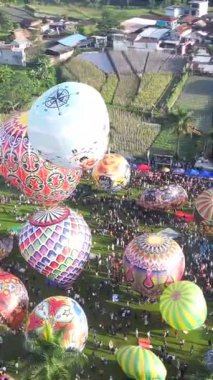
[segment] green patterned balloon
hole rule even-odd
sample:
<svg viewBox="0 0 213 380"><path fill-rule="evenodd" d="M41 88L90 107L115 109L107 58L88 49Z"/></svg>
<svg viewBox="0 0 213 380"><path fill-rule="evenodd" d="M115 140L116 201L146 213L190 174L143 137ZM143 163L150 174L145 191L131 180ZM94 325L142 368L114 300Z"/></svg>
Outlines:
<svg viewBox="0 0 213 380"><path fill-rule="evenodd" d="M154 353L149 350L144 349L139 346L133 346L127 345L129 346L124 346L119 349L117 353L117 360L120 366L128 378L139 380L165 380L167 372L165 367L160 359Z"/></svg>
<svg viewBox="0 0 213 380"><path fill-rule="evenodd" d="M177 330L188 331L196 329L203 325L206 319L207 315L207 307L206 302L201 289L197 285L192 282L188 281L180 281L172 284L167 287L164 291L160 298L160 309L163 319L172 327Z"/></svg>

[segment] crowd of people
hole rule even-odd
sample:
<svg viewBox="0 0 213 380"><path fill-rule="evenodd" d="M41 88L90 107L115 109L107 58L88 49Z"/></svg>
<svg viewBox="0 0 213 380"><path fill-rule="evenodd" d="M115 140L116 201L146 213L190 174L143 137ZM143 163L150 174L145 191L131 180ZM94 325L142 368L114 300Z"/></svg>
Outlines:
<svg viewBox="0 0 213 380"><path fill-rule="evenodd" d="M101 375L105 374L106 367L109 374L107 380L117 380L110 371L110 362L108 354L115 355L118 349L114 340L117 336L125 342L131 340L131 335L135 336L135 345L142 336L151 340L156 338L153 324L154 316L152 312L146 310L145 305L157 301L135 294L131 289L131 284L126 284L122 264L122 253L128 243L136 236L145 232L152 232L160 228L171 227L180 233L179 243L185 253L186 265L184 277L198 284L202 289L207 300L213 295L213 242L201 233L196 223L190 223L177 219L172 211L145 210L140 208L137 203L137 190L147 188L154 185L161 186L173 183L179 184L184 187L189 196L189 207L193 205L194 199L205 189L213 186L211 181L175 175L168 173L155 173L151 176L143 175L137 171L133 169L129 188L122 197L115 194L100 194L91 190L89 182L72 195L69 205L77 210L85 206L89 211L89 223L94 237L91 258L86 269L91 274L91 282L85 286L86 274L81 274L81 279L74 284L67 294L77 300L92 317L89 321L91 338L88 345L92 352L89 368L76 375L76 379L87 378L93 378L92 372L97 372ZM188 362L180 358L186 346L187 338L184 334L170 329L161 321L162 336L156 339L161 343L152 347L167 365L173 365L176 370L176 379L183 379L188 369ZM3 262L2 267L6 270L18 275L24 282L30 293L30 310L42 299L42 291L31 269L16 262L11 260ZM210 328L212 315L209 315L205 325L206 343L207 349L212 347L212 329ZM98 252L96 248L96 239L98 235L108 237L108 243L105 248L105 252ZM24 216L19 214L19 206L28 200L19 196L16 208L12 211L17 217ZM173 337L178 348L174 351L170 344L168 337ZM191 355L196 348L196 342L187 348ZM141 309L136 309L134 305L140 305ZM1 205L5 205L5 199L1 201ZM120 299L124 305L119 306ZM99 362L97 356L101 356Z"/></svg>

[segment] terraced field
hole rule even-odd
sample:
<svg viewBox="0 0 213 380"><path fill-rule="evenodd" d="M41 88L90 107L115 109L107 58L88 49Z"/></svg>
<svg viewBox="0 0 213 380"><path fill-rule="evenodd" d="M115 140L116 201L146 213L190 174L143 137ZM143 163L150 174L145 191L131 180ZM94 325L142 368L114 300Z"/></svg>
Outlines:
<svg viewBox="0 0 213 380"><path fill-rule="evenodd" d="M161 97L164 93L167 87L171 81L173 77L172 73L144 73L144 74L141 80L139 89L138 93L133 102L134 107L140 108L147 111L152 109L160 99Z"/></svg>
<svg viewBox="0 0 213 380"><path fill-rule="evenodd" d="M157 52L149 53L132 49L124 51L117 51L111 50L107 52L88 52L82 53L76 58L71 59L63 68L65 75L65 79L69 78L69 72L79 80L92 85L100 91L108 104L112 104L120 106L133 106L145 111L150 111L158 102L164 94L168 87L174 75L178 75L182 71L186 61L181 57L173 56L163 53Z"/></svg>
<svg viewBox="0 0 213 380"><path fill-rule="evenodd" d="M183 107L193 112L194 118L196 123L196 127L205 133L212 132L213 126L213 77L190 76L183 90L181 95L176 103L176 107L177 106Z"/></svg>
<svg viewBox="0 0 213 380"><path fill-rule="evenodd" d="M136 115L133 113L119 109L114 108L110 108L110 118L113 129L113 137L111 143L111 149L123 153L128 153L136 155L140 155L145 153L149 147L150 147L160 131L160 125L155 125L145 124L141 122L141 117Z"/></svg>
<svg viewBox="0 0 213 380"><path fill-rule="evenodd" d="M101 92L102 95L106 102L107 103L112 104L115 92L116 92L116 90L118 82L118 78L116 74L110 74L109 76L108 74L106 81L103 86Z"/></svg>
<svg viewBox="0 0 213 380"><path fill-rule="evenodd" d="M113 102L113 104L125 106L129 106L131 104L135 97L137 93L139 85L139 78L135 75L131 74L129 75L121 75L119 78L118 86L117 86Z"/></svg>
<svg viewBox="0 0 213 380"><path fill-rule="evenodd" d="M87 84L92 86L98 90L99 91L101 91L101 89L105 82L106 78L106 77L103 71L99 70L95 65L87 61L81 60L80 58L76 57L71 59L68 62L62 66L62 77L66 80L76 80Z"/></svg>
<svg viewBox="0 0 213 380"><path fill-rule="evenodd" d="M132 49L129 49L124 52L123 53L126 58L135 72L136 73L139 75L141 75L144 71L145 66L147 58L148 53L146 52L141 51Z"/></svg>
<svg viewBox="0 0 213 380"><path fill-rule="evenodd" d="M122 75L133 75L133 72L123 53L121 51L117 51L111 50L108 52L108 56L113 67L115 71L119 76Z"/></svg>

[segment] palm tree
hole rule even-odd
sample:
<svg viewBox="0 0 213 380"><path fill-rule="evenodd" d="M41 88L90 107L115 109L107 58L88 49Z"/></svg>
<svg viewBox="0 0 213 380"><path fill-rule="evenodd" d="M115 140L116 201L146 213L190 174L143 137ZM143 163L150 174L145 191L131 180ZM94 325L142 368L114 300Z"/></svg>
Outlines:
<svg viewBox="0 0 213 380"><path fill-rule="evenodd" d="M180 139L183 135L188 134L200 134L200 133L193 125L194 122L193 117L193 113L190 111L186 110L182 108L179 108L170 114L172 122L172 128L177 138L176 147L176 152L177 156L179 156L180 144Z"/></svg>
<svg viewBox="0 0 213 380"><path fill-rule="evenodd" d="M85 366L87 362L87 356L81 353L74 351L69 352L64 350L59 344L61 336L61 334L54 335L49 324L47 323L44 330L43 339L35 339L31 345L28 345L29 351L24 364L22 378L24 380L74 380L77 373L81 372Z"/></svg>
<svg viewBox="0 0 213 380"><path fill-rule="evenodd" d="M211 156L209 157L213 158L213 132L209 132L211 133L203 134L204 138L204 152L207 152L207 156Z"/></svg>

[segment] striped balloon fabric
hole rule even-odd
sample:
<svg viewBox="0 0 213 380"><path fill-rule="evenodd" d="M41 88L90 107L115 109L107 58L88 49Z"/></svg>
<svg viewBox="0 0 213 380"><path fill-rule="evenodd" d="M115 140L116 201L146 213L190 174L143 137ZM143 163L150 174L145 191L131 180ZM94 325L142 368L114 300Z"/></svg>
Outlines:
<svg viewBox="0 0 213 380"><path fill-rule="evenodd" d="M127 345L129 346L124 346L119 349L117 353L117 360L120 366L128 378L140 380L165 380L167 372L165 367L162 362L154 353L149 350L144 349L139 346L133 346Z"/></svg>
<svg viewBox="0 0 213 380"><path fill-rule="evenodd" d="M205 299L201 290L197 285L192 282L188 281L180 281L172 284L167 287L164 291L160 298L160 309L163 319L172 327L177 330L188 331L196 329L203 325L206 319L207 315L207 307Z"/></svg>
<svg viewBox="0 0 213 380"><path fill-rule="evenodd" d="M209 222L213 222L213 188L206 190L201 193L196 200L196 205L195 203L196 209L201 217L207 221Z"/></svg>

